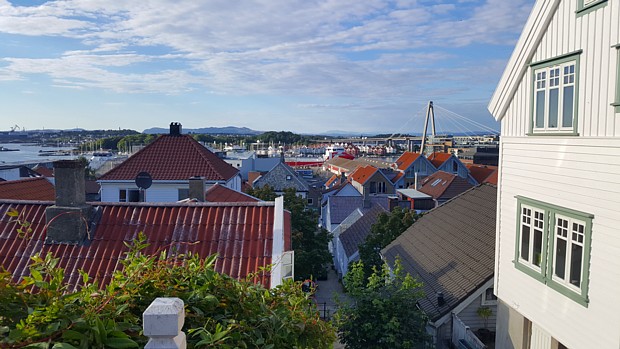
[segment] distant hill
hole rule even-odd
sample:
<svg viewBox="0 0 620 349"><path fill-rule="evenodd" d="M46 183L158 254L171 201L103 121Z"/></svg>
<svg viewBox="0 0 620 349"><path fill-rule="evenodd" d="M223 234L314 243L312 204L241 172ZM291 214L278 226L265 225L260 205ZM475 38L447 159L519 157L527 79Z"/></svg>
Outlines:
<svg viewBox="0 0 620 349"><path fill-rule="evenodd" d="M192 133L193 134L216 134L239 135L258 135L263 133L262 131L258 131L250 129L246 127L239 127L230 126L226 127L212 127L192 129L188 128L183 128L182 132L186 134ZM169 133L169 128L161 128L156 127L152 128L146 129L142 132L148 134L165 134Z"/></svg>

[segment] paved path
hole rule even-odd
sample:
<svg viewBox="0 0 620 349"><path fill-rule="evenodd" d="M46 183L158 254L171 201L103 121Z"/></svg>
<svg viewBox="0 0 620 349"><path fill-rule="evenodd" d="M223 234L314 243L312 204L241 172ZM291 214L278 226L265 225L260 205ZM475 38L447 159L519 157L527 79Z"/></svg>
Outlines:
<svg viewBox="0 0 620 349"><path fill-rule="evenodd" d="M327 280L317 281L318 287L315 298L320 310L321 314L325 314L325 317L329 320L333 314L338 309L334 298L335 295L341 299L348 299L345 294L341 283L339 282L337 274L334 270L329 269ZM346 348L337 341L334 344L334 349L341 349Z"/></svg>

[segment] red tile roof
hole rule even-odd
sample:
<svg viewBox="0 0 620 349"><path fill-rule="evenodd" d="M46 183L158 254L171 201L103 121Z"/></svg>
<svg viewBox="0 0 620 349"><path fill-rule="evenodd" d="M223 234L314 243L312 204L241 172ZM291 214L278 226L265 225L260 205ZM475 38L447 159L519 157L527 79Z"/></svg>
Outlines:
<svg viewBox="0 0 620 349"><path fill-rule="evenodd" d="M431 154L426 158L437 168L438 168L447 160L452 156L452 154L436 152L435 152Z"/></svg>
<svg viewBox="0 0 620 349"><path fill-rule="evenodd" d="M215 184L209 188L206 192L205 199L208 202L257 202L261 200L250 195L240 192L219 184Z"/></svg>
<svg viewBox="0 0 620 349"><path fill-rule="evenodd" d="M467 164L466 166L469 170L472 176L478 183L482 183L490 176L495 172L497 172L497 166Z"/></svg>
<svg viewBox="0 0 620 349"><path fill-rule="evenodd" d="M413 163L420 155L420 154L412 152L404 152L396 161L396 165L399 170L403 170L403 171L409 168Z"/></svg>
<svg viewBox="0 0 620 349"><path fill-rule="evenodd" d="M226 181L237 175L238 170L225 162L188 135L162 135L119 165L103 175L99 180L134 180L137 174L143 171L149 172L153 180L186 180L194 176L201 176L210 181Z"/></svg>
<svg viewBox="0 0 620 349"><path fill-rule="evenodd" d="M324 186L327 188L330 188L332 184L334 184L340 177L338 175L334 174L331 178L326 181Z"/></svg>
<svg viewBox="0 0 620 349"><path fill-rule="evenodd" d="M405 175L404 172L400 172L396 174L392 180L392 181L394 184Z"/></svg>
<svg viewBox="0 0 620 349"><path fill-rule="evenodd" d="M443 171L438 171L423 179L421 183L421 187L417 190L430 196L439 201L446 201L460 194L474 186L467 181L467 180L453 174L447 173Z"/></svg>
<svg viewBox="0 0 620 349"><path fill-rule="evenodd" d="M0 182L0 199L26 200L49 201L55 200L55 190L53 185L44 177L36 177L32 178L29 178L11 181L6 181Z"/></svg>
<svg viewBox="0 0 620 349"><path fill-rule="evenodd" d="M483 183L485 183L492 184L497 186L498 184L498 170L495 170L490 176L485 179Z"/></svg>
<svg viewBox="0 0 620 349"><path fill-rule="evenodd" d="M37 166L33 168L34 171L38 173L42 176L50 178L54 177L54 174L53 169L48 168L43 166Z"/></svg>
<svg viewBox="0 0 620 349"><path fill-rule="evenodd" d="M378 169L372 166L368 165L368 166L359 167L350 175L350 179L363 185L378 171Z"/></svg>
<svg viewBox="0 0 620 349"><path fill-rule="evenodd" d="M121 262L127 249L124 243L133 241L139 232L145 232L149 245L144 252L151 255L165 250L169 256L192 252L204 257L218 253L215 270L236 278L243 278L252 272L259 275L255 281L268 288L270 284L270 276L260 272L260 268L272 263L273 232L275 207L272 202L225 204L202 203L194 204L102 203L98 205L100 218L92 234L90 245L45 244L45 210L51 203L15 201L0 201L0 267L9 270L16 280L28 274L29 258L37 253L46 254L50 252L59 259L59 266L65 269L66 281L76 287L81 281L78 270L84 270L102 286L108 283L114 270L122 268ZM21 212L22 218L31 223L32 233L26 238L19 237L16 231L18 225L6 214L11 208ZM284 211L284 222L285 250L291 250L290 214Z"/></svg>

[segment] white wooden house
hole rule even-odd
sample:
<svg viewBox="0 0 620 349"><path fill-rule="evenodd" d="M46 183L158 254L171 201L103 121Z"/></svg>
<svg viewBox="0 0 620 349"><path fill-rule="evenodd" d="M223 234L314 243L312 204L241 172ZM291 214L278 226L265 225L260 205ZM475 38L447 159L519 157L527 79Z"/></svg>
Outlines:
<svg viewBox="0 0 620 349"><path fill-rule="evenodd" d="M160 136L154 141L102 176L98 181L101 186L101 202L135 202L140 201L140 192L135 180L138 174L145 172L151 176L152 184L144 193L144 202L173 202L189 198L189 179L193 177L203 177L205 190L215 184L221 184L237 191L241 191L241 176L237 170L196 141L191 136L181 134L181 125L173 122L170 126L170 134Z"/></svg>
<svg viewBox="0 0 620 349"><path fill-rule="evenodd" d="M499 300L496 348L620 348L620 240L620 68L620 1L613 0L537 0L488 108L501 125L500 164L498 202L498 233L496 251L495 291Z"/></svg>

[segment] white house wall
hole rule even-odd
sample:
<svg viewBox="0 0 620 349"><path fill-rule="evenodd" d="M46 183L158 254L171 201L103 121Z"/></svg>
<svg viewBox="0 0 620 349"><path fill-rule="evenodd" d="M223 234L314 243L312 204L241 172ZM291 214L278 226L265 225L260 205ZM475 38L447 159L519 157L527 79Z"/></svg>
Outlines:
<svg viewBox="0 0 620 349"><path fill-rule="evenodd" d="M618 51L613 45L620 44L620 1L607 1L603 8L581 16L576 15L577 0L562 0L530 63L535 63L583 50L580 56L577 116L578 120L577 131L581 137L606 137L620 136L620 116L615 113L614 107L609 104L615 102ZM530 67L519 85L516 93L507 110L502 122L502 137L523 136L528 132L529 120L531 112L532 74Z"/></svg>
<svg viewBox="0 0 620 349"><path fill-rule="evenodd" d="M620 224L620 138L594 137L501 137L501 163L498 220L499 229L495 286L498 296L508 305L544 329L569 348L620 348L620 302L618 298L620 291L620 238L617 231ZM514 266L517 218L517 195L522 196L593 215L588 307L583 306L518 270Z"/></svg>

